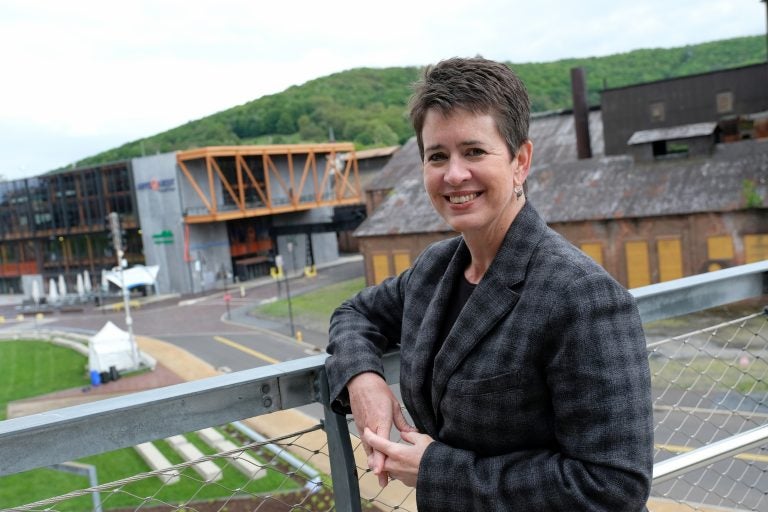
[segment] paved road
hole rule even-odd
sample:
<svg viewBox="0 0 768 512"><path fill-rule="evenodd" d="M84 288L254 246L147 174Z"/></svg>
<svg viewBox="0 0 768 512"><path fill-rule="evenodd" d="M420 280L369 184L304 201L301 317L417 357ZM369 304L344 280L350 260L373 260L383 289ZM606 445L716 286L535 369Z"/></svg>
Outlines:
<svg viewBox="0 0 768 512"><path fill-rule="evenodd" d="M174 298L145 305L132 311L134 333L163 340L183 348L216 367L236 371L302 357L322 352L327 344L327 333L304 326L300 317L294 318L295 329L302 332L304 343L292 338L290 324L267 321L253 317L247 313L262 301L277 298L278 287L274 281L269 278L243 284L244 296L238 287L228 290L232 297L228 311L221 291L192 298ZM90 334L100 329L107 321L111 321L121 328L126 329L124 312L102 311L90 307L79 313L61 313L49 315L40 323L48 327L81 331ZM297 277L289 281L291 295L295 296L332 283L363 276L363 264L361 258L351 258L340 264L319 269L315 278ZM33 326L36 321L29 315L22 325L12 320L16 317L16 311L10 306L0 307L0 314L11 320L1 327L8 329ZM286 297L285 283L280 283L280 298Z"/></svg>

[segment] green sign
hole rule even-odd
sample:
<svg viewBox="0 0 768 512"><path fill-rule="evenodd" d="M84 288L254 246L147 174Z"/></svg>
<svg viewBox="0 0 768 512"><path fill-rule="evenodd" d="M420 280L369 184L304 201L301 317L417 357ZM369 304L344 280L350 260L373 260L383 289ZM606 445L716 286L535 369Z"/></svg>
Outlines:
<svg viewBox="0 0 768 512"><path fill-rule="evenodd" d="M173 233L169 230L163 230L162 232L152 235L153 242L157 245L164 244L172 244L174 241Z"/></svg>

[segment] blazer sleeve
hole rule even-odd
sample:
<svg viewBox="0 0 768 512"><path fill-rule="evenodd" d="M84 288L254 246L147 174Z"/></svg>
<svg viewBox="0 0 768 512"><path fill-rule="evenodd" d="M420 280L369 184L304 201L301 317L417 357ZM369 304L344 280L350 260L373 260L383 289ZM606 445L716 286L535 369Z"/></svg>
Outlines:
<svg viewBox="0 0 768 512"><path fill-rule="evenodd" d="M577 511L643 511L650 491L652 468L653 434L650 381L644 333L633 297L607 275L595 273L574 280L566 285L547 321L546 357L543 366L552 403L556 444L548 449L537 448L499 455L485 456L437 441L430 444L420 464L417 487L418 508L420 512L448 510L508 510L511 503L518 510Z"/></svg>
<svg viewBox="0 0 768 512"><path fill-rule="evenodd" d="M332 406L337 413L347 414L351 412L347 402L346 385L352 377L364 372L374 372L384 377L383 365L381 359L384 352L394 349L400 341L404 296L404 289L411 272L410 268L399 276L387 279L381 284L366 288L337 308L331 318L327 351L330 355L326 360L325 365L329 381L329 392Z"/></svg>

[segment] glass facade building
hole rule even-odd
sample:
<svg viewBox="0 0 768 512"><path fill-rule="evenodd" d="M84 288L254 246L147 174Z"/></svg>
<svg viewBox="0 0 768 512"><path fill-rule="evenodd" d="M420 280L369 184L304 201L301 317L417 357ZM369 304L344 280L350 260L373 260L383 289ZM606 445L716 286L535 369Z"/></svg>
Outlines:
<svg viewBox="0 0 768 512"><path fill-rule="evenodd" d="M130 162L126 161L53 173L30 178L0 182L0 293L17 293L21 291L20 276L27 274L41 274L45 280L63 275L68 276L87 271L97 280L102 269L110 269L117 264L106 215L113 211L120 214L128 263L143 263L142 245Z"/></svg>

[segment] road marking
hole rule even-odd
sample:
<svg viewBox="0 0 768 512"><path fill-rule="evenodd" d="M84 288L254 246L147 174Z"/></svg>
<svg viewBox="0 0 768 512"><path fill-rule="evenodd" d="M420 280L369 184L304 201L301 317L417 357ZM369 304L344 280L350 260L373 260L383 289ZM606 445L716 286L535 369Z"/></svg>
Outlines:
<svg viewBox="0 0 768 512"><path fill-rule="evenodd" d="M671 444L655 444L656 448L673 453L683 453L692 451L695 448ZM768 462L768 456L750 453L742 453L734 456L734 458L756 462Z"/></svg>
<svg viewBox="0 0 768 512"><path fill-rule="evenodd" d="M255 350L249 348L238 343L223 337L219 336L214 336L213 339L221 343L229 346L248 354L260 359L271 364L281 363L280 361Z"/></svg>

